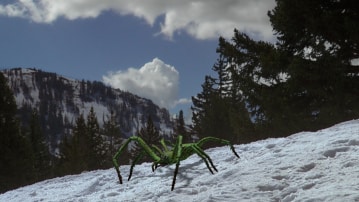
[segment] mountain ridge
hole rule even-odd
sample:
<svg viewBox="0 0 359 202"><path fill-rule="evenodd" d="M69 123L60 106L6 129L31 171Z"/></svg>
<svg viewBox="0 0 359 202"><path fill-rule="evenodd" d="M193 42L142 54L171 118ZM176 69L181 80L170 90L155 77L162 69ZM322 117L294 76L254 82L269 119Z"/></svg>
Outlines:
<svg viewBox="0 0 359 202"><path fill-rule="evenodd" d="M140 129L145 126L148 117L151 116L154 124L162 136L170 136L173 131L173 122L167 109L161 108L148 99L140 97L134 94L107 86L101 82L80 80L65 77L55 73L47 72L33 68L10 68L1 71L7 79L9 86L13 92L18 108L18 113L21 123L29 123L31 111L35 108L39 113L39 117L42 128L50 147L50 151L54 153L62 139L65 135L70 133L77 117L82 114L86 117L93 106L100 126L107 120L112 112L114 113L116 122L124 138L135 134Z"/></svg>

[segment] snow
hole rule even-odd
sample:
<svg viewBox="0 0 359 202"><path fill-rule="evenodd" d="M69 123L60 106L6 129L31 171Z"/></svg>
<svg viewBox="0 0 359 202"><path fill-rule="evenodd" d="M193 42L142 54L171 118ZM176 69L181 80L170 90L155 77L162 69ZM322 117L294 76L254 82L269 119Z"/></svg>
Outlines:
<svg viewBox="0 0 359 202"><path fill-rule="evenodd" d="M205 151L212 159L219 172L212 175L200 158L194 155L181 162L176 184L174 191L170 191L174 170L174 165L159 168L153 173L151 169L151 163L144 163L135 167L131 181L124 180L124 184L119 184L116 173L114 169L100 170L48 180L7 192L0 195L0 201L57 201L165 201L281 201L285 202L294 201L359 201L359 119L338 124L329 128L314 132L303 132L295 134L286 138L270 139L243 145L234 145L241 158L236 158L227 146L209 149ZM125 180L129 172L129 165L119 167Z"/></svg>
<svg viewBox="0 0 359 202"><path fill-rule="evenodd" d="M104 105L96 102L83 102L82 105L77 105L83 107L80 107L80 111L83 115L84 117L88 117L88 116L90 112L91 107L93 108L97 118L98 122L101 125L99 126L103 126L104 119L103 121L104 116L106 118L108 118L104 115L109 115L110 113L107 106Z"/></svg>

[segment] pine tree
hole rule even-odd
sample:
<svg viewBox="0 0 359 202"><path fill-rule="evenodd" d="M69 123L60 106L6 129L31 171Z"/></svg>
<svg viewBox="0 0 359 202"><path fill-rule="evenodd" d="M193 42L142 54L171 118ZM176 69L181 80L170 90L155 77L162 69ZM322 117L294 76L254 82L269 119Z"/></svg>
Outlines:
<svg viewBox="0 0 359 202"><path fill-rule="evenodd" d="M295 55L303 56L309 53L311 58L317 60L320 58L330 56L335 58L343 64L342 68L345 72L358 75L359 71L350 61L359 57L359 39L358 35L359 31L358 25L359 15L359 8L356 0L335 1L320 1L304 0L295 2L288 0L276 0L276 6L273 10L268 12L269 17L273 28L278 38L278 45L285 50ZM311 51L305 50L310 47Z"/></svg>
<svg viewBox="0 0 359 202"><path fill-rule="evenodd" d="M146 125L139 130L141 131L138 131L137 136L141 137L148 145L155 145L161 148L160 144L159 143L162 137L161 136L158 129L155 126L150 115L149 115L147 119ZM143 151L142 147L140 147L136 142L134 150L132 152L132 156L135 157L139 154L139 152ZM143 161L152 161L152 159L147 156L143 158Z"/></svg>
<svg viewBox="0 0 359 202"><path fill-rule="evenodd" d="M355 118L359 116L359 108L357 103L359 102L359 89L355 86L359 86L359 68L351 60L359 58L359 17L359 10L356 1L352 0L344 1L312 1L308 0L298 1L294 3L288 0L276 0L277 5L272 11L268 12L273 28L277 35L278 39L277 47L286 52L292 58L287 66L291 79L288 85L291 90L299 88L301 97L293 95L293 101L303 100L301 105L305 106L308 123L314 125L310 128L315 130L315 126L324 127L342 121Z"/></svg>
<svg viewBox="0 0 359 202"><path fill-rule="evenodd" d="M219 58L213 68L218 77L206 77L202 92L193 99L193 129L201 136L210 134L220 129L231 135L227 138L237 137L239 141L251 141L262 138L283 136L303 130L316 130L338 122L359 117L359 91L357 87L359 83L359 70L351 61L359 57L358 36L359 30L350 28L358 24L358 10L354 1L333 1L329 2L304 0L293 3L289 0L277 0L277 7L268 13L279 40L276 45L266 42L253 40L245 34L235 30L234 35L230 41L220 38L217 50ZM260 137L250 137L251 130L255 132ZM309 15L301 15L305 12Z"/></svg>
<svg viewBox="0 0 359 202"><path fill-rule="evenodd" d="M266 42L253 40L245 34L235 30L231 43L221 38L217 52L224 57L230 62L226 70L231 82L227 89L229 112L230 121L235 134L244 142L252 141L258 138L263 138L274 135L279 136L292 133L301 127L297 124L305 125L301 120L305 120L305 111L293 101L298 100L291 96L300 95L300 87L294 88L290 91L288 86L290 79L282 79L284 75L289 75L288 66L291 57L285 52ZM255 128L256 130L255 134L262 134L267 135L262 137L248 137ZM298 113L295 109L302 109ZM287 123L283 124L284 120Z"/></svg>
<svg viewBox="0 0 359 202"><path fill-rule="evenodd" d="M105 167L111 167L112 165L112 159L113 155L117 152L117 150L123 141L124 140L122 137L121 131L119 127L116 123L114 111L112 109L110 115L110 116L107 121L104 121L103 134L103 135L107 137L108 143L106 151L106 155L105 159L106 163L105 162ZM128 155L121 155L120 164L124 164L128 163L129 158Z"/></svg>
<svg viewBox="0 0 359 202"><path fill-rule="evenodd" d="M194 134L199 138L202 138L206 136L206 132L205 128L206 122L205 118L207 113L207 110L210 109L210 101L213 96L215 92L214 88L212 87L215 85L213 77L207 76L206 75L204 83L202 85L202 92L197 94L197 96L193 96L192 99L193 106L191 106L192 114L192 121L193 125L192 129Z"/></svg>
<svg viewBox="0 0 359 202"><path fill-rule="evenodd" d="M69 174L77 174L89 169L87 159L89 151L89 145L86 132L87 129L85 120L83 114L82 114L76 119L76 123L72 133L72 137L65 137L61 145L60 158L60 163L59 163L62 168L60 169L59 173L64 175Z"/></svg>
<svg viewBox="0 0 359 202"><path fill-rule="evenodd" d="M59 149L58 158L55 158L54 161L54 167L53 171L55 176L62 176L66 175L71 174L71 172L68 163L69 165L70 151L70 144L71 140L70 137L70 133L65 133L63 138L59 144Z"/></svg>
<svg viewBox="0 0 359 202"><path fill-rule="evenodd" d="M239 83L240 83L238 74L237 65L232 61L235 61L231 54L233 54L232 46L226 42L223 38L220 38L220 46L216 51L221 55L212 69L217 73L217 78L206 76L205 81L202 87L203 91L196 96L192 98L193 104L192 110L193 114L192 118L193 124L192 130L201 138L208 136L213 136L229 140L233 142L248 142L249 140L246 136L253 131L251 124L249 113L245 109L245 105L241 89ZM213 147L217 145L209 145Z"/></svg>
<svg viewBox="0 0 359 202"><path fill-rule="evenodd" d="M45 138L43 133L42 132L37 111L34 108L30 121L30 128L29 133L31 144L32 150L34 154L34 158L35 180L40 180L45 179L51 176L51 153L50 155L49 150L47 147Z"/></svg>
<svg viewBox="0 0 359 202"><path fill-rule="evenodd" d="M100 132L100 130L97 118L93 107L91 107L90 112L88 115L87 120L87 131L86 129L87 134L88 144L87 146L89 147L86 159L87 159L89 169L92 170L102 168L104 167L106 160L106 146Z"/></svg>
<svg viewBox="0 0 359 202"><path fill-rule="evenodd" d="M188 130L187 132L186 125L184 119L183 110L180 110L179 113L178 117L176 121L176 126L175 131L177 135L182 135L183 137L183 143L188 143L192 142L192 137Z"/></svg>
<svg viewBox="0 0 359 202"><path fill-rule="evenodd" d="M282 85L281 76L283 72L283 64L281 56L274 47L273 45L266 42L253 40L245 34L235 30L231 43L220 37L218 51L221 57L224 57L227 62L226 69L228 84L225 91L227 96L227 107L230 119L232 129L236 137L239 138L239 142L249 142L261 138L252 135L254 132L254 126L253 121L259 125L267 122L271 119L269 111L272 109L280 110L287 105L279 102L278 98L286 98L284 91L276 90Z"/></svg>
<svg viewBox="0 0 359 202"><path fill-rule="evenodd" d="M16 114L17 108L14 97L6 82L6 80L2 73L0 73L0 155L0 193L19 186L33 182L33 163L34 165L33 155L29 140L21 134L18 120L16 118Z"/></svg>

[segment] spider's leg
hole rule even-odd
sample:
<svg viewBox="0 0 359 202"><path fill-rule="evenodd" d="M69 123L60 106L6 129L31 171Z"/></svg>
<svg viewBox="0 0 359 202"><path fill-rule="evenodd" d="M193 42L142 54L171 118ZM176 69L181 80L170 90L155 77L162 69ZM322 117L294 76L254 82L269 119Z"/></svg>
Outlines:
<svg viewBox="0 0 359 202"><path fill-rule="evenodd" d="M157 153L157 154L161 156L162 154L163 156L163 153L156 145L152 144L151 146Z"/></svg>
<svg viewBox="0 0 359 202"><path fill-rule="evenodd" d="M197 142L197 145L200 147L205 143L210 141L215 142L216 142L230 146L231 151L232 151L237 158L241 158L240 157L236 152L233 145L232 146L231 142L227 140L214 137L206 137L202 139Z"/></svg>
<svg viewBox="0 0 359 202"><path fill-rule="evenodd" d="M159 156L164 156L163 150L162 152L156 145L151 145L154 150L156 151ZM153 172L157 169L158 165L158 162L153 162L152 166L152 170Z"/></svg>
<svg viewBox="0 0 359 202"><path fill-rule="evenodd" d="M213 163L213 162L209 155L206 154L201 148L196 145L194 146L206 157L213 168L217 173L218 171Z"/></svg>
<svg viewBox="0 0 359 202"><path fill-rule="evenodd" d="M131 179L133 170L135 166L136 163L141 159L142 159L145 153L144 151L143 151L139 153L133 161L131 165L130 171L128 179L128 181Z"/></svg>
<svg viewBox="0 0 359 202"><path fill-rule="evenodd" d="M213 169L217 172L218 172L218 171L214 165L211 159L201 148L196 145L193 145L192 147L194 151L195 151L197 155L201 157L204 161L207 167L212 174L214 174L214 172L212 170L210 166L211 165Z"/></svg>
<svg viewBox="0 0 359 202"><path fill-rule="evenodd" d="M152 172L154 172L158 167L158 163L154 162L153 164L152 162Z"/></svg>
<svg viewBox="0 0 359 202"><path fill-rule="evenodd" d="M174 190L175 182L176 182L176 178L178 171L180 163L180 161L182 153L182 136L178 136L178 138L174 149L173 156L174 159L176 163L176 168L175 168L173 180L171 190L172 191Z"/></svg>
<svg viewBox="0 0 359 202"><path fill-rule="evenodd" d="M122 184L122 177L120 173L119 167L115 167L115 169L117 173L119 179L119 183Z"/></svg>
<svg viewBox="0 0 359 202"><path fill-rule="evenodd" d="M241 158L240 157L235 150L233 145L231 143L230 147L232 151L235 155L237 158Z"/></svg>
<svg viewBox="0 0 359 202"><path fill-rule="evenodd" d="M178 162L176 164L176 168L175 168L173 180L171 190L172 192L174 190L175 182L176 182L176 178L178 171L180 163L179 159Z"/></svg>
<svg viewBox="0 0 359 202"><path fill-rule="evenodd" d="M120 184L124 183L122 181L122 177L119 169L119 165L117 161L117 159L122 153L128 145L132 140L130 137L120 148L113 157L113 162L115 169L117 173Z"/></svg>
<svg viewBox="0 0 359 202"><path fill-rule="evenodd" d="M133 162L137 162L141 157L142 159L141 155L147 154L149 156L156 162L160 161L160 157L154 152L150 146L148 146L146 142L141 138L137 136L130 136L120 148L117 153L113 156L113 163L119 179L120 184L122 184L122 177L120 173L119 166L117 159L122 153L131 141L134 141L138 143L141 148L142 146L143 151L140 155L135 158L138 159ZM133 170L134 165L133 163L131 170ZM132 171L129 172L131 172L129 178L131 177L132 173Z"/></svg>

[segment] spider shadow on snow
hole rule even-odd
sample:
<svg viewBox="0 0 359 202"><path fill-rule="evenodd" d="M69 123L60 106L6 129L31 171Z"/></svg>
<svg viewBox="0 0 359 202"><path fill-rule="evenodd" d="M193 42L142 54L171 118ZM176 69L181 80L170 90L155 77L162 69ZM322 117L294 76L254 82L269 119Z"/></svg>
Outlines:
<svg viewBox="0 0 359 202"><path fill-rule="evenodd" d="M189 186L193 180L193 178L198 177L205 172L211 173L210 172L206 166L205 162L201 159L199 159L195 161L196 162L181 164L179 166L178 173L176 179L176 181L175 190L179 188L185 188ZM172 183L172 180L174 176L175 165L171 165L171 169L169 165L164 167L165 169L162 168L160 172L164 172L163 177L165 177L171 179L170 183ZM203 168L198 166L203 165ZM196 167L196 169L195 170L192 168Z"/></svg>
<svg viewBox="0 0 359 202"><path fill-rule="evenodd" d="M194 162L190 163L180 163L178 173L176 179L176 184L175 189L178 188L184 188L191 184L192 181L194 177L196 177L200 175L204 172L206 172L210 173L203 160L199 159ZM170 180L169 184L171 184L174 176L175 165L173 163L172 165L168 165L159 167L154 171L152 175L147 175L146 177L160 178L163 179ZM130 181L135 181L140 180L145 176L141 176L140 177L141 173L140 171L136 171L135 167L132 177ZM149 172L153 172L152 171L149 167ZM203 164L203 167L197 167ZM193 168L196 167L195 171Z"/></svg>

